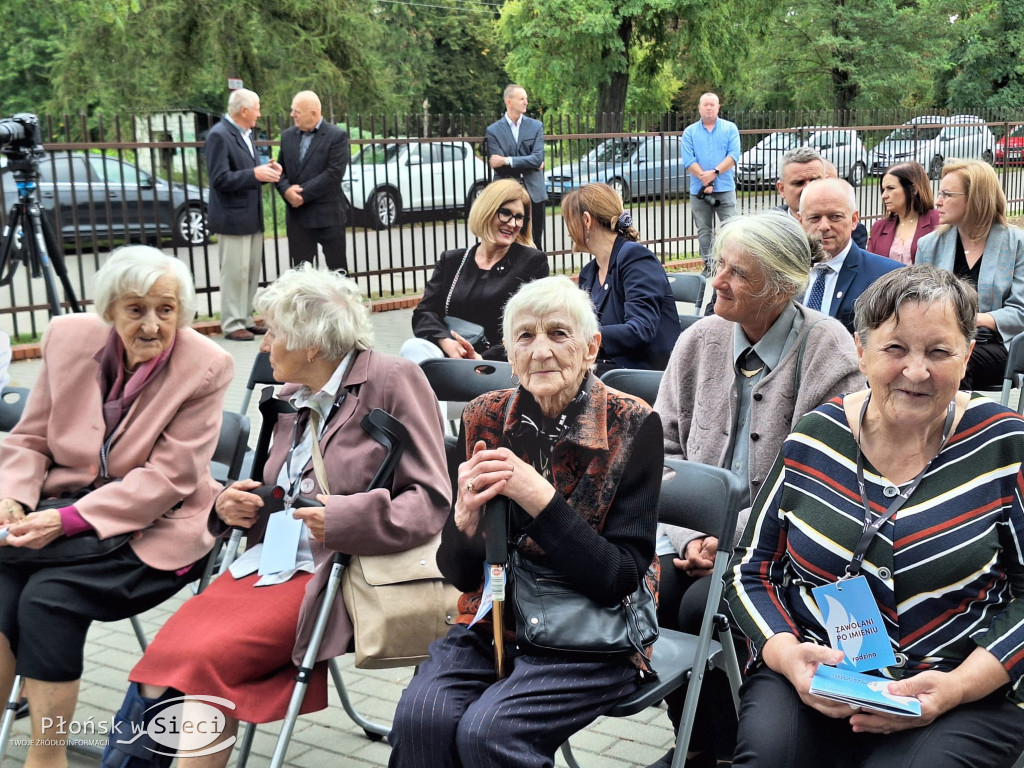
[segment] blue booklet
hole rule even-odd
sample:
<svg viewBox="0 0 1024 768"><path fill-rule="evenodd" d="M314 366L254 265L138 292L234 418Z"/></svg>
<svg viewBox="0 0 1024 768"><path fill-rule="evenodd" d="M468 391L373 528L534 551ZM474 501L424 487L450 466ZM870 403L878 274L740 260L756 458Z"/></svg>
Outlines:
<svg viewBox="0 0 1024 768"><path fill-rule="evenodd" d="M861 708L885 713L916 717L921 717L921 704L916 698L890 694L887 689L892 680L880 677L837 668L820 664L811 682L810 693L846 703Z"/></svg>

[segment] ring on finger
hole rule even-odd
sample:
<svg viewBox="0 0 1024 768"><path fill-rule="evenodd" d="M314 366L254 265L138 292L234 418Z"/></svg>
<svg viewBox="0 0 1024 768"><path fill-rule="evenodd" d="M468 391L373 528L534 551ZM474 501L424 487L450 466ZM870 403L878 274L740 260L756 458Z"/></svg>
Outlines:
<svg viewBox="0 0 1024 768"><path fill-rule="evenodd" d="M475 492L474 483L473 485L473 480L469 480L466 485L467 492L468 491L472 493Z"/></svg>

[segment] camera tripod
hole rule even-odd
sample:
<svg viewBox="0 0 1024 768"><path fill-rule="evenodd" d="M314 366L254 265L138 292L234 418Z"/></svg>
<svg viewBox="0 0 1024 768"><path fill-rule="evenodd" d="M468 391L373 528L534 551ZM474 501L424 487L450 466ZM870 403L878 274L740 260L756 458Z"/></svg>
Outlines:
<svg viewBox="0 0 1024 768"><path fill-rule="evenodd" d="M64 263L63 253L48 221L42 214L36 193L37 189L38 173L35 159L9 158L19 194L17 201L11 207L0 243L0 286L10 284L19 262L24 263L33 278L43 278L51 316L63 314L54 276L54 271L60 280L68 303L73 312L82 312L77 300ZM22 234L20 250L15 247L19 228Z"/></svg>

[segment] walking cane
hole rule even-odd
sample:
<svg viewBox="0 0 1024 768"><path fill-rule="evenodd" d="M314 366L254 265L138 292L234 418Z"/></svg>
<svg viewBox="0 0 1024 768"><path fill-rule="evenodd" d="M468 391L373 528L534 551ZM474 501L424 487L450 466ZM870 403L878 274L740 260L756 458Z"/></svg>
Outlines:
<svg viewBox="0 0 1024 768"><path fill-rule="evenodd" d="M504 628L503 611L505 599L505 579L508 556L507 525L509 502L503 497L486 506L484 513L484 529L486 553L492 598L492 612L496 676L500 679L505 678Z"/></svg>

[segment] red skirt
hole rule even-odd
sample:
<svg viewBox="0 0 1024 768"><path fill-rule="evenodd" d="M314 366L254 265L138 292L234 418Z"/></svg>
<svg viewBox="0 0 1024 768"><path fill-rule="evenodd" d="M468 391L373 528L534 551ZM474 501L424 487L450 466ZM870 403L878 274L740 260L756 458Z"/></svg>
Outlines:
<svg viewBox="0 0 1024 768"><path fill-rule="evenodd" d="M130 681L173 688L187 695L211 695L225 698L236 705L235 710L219 707L227 716L251 723L265 723L283 719L293 690L296 668L291 660L299 612L311 574L299 573L283 584L260 587L253 586L259 577L256 573L236 581L229 573L219 577L201 594L185 602L161 629L129 676ZM302 714L327 708L327 662L317 663L301 709Z"/></svg>

